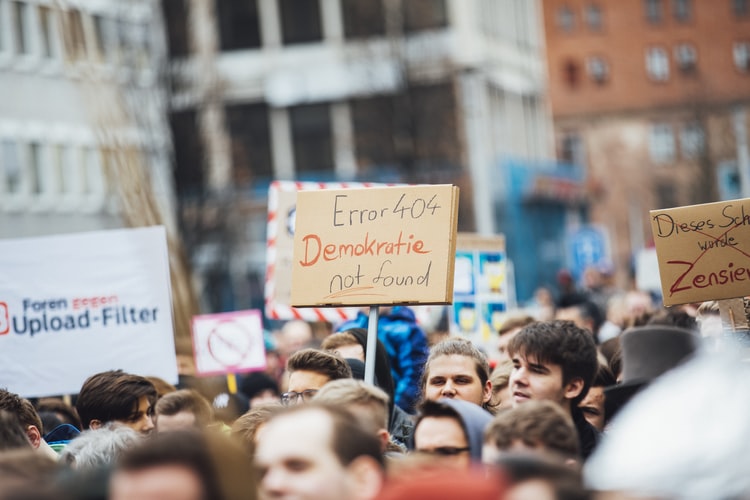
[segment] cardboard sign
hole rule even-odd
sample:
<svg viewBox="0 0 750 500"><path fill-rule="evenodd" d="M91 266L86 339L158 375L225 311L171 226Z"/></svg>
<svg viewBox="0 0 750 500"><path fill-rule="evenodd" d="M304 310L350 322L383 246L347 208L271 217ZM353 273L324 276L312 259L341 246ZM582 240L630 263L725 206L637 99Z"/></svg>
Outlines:
<svg viewBox="0 0 750 500"><path fill-rule="evenodd" d="M143 376L158 376L171 383L177 383L177 365L174 346L166 232L162 226L0 241L0 386L28 398L77 393L86 378L101 371L120 369Z"/></svg>
<svg viewBox="0 0 750 500"><path fill-rule="evenodd" d="M261 313L257 310L242 311L195 316L192 322L193 345L196 370L197 375L212 375L247 372L266 368L265 351Z"/></svg>
<svg viewBox="0 0 750 500"><path fill-rule="evenodd" d="M453 289L453 273L458 204L458 188L450 185L431 185L298 192L292 280L292 305L300 307L331 305L384 305L400 303L417 304L451 304Z"/></svg>
<svg viewBox="0 0 750 500"><path fill-rule="evenodd" d="M649 211L658 258L664 304L669 305L742 297L750 294L750 199L742 199L670 209Z"/></svg>

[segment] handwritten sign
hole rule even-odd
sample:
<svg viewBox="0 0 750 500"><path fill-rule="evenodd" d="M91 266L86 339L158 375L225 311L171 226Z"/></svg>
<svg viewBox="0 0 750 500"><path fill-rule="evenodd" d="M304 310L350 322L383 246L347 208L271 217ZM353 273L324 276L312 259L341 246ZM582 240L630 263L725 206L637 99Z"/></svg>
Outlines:
<svg viewBox="0 0 750 500"><path fill-rule="evenodd" d="M298 192L292 276L292 305L299 307L330 305L385 305L397 303L426 304L450 304L453 291L453 273L458 203L458 188L450 185L431 185L361 189L306 191Z"/></svg>
<svg viewBox="0 0 750 500"><path fill-rule="evenodd" d="M652 228L659 264L664 304L669 305L742 297L750 294L750 198L662 210L654 210L650 212Z"/></svg>

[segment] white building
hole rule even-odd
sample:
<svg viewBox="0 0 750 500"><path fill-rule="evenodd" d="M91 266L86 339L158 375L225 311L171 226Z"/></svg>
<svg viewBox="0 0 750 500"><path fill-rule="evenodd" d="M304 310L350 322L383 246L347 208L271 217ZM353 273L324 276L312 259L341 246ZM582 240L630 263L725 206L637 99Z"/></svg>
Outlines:
<svg viewBox="0 0 750 500"><path fill-rule="evenodd" d="M145 167L169 226L173 218L170 157L171 148L167 119L165 90L160 80L166 61L166 47L160 4L153 0L85 0L61 2L50 0L0 0L0 238L18 237L119 227L123 226L120 205L113 194L114 180L128 169L113 152L128 151L130 161Z"/></svg>

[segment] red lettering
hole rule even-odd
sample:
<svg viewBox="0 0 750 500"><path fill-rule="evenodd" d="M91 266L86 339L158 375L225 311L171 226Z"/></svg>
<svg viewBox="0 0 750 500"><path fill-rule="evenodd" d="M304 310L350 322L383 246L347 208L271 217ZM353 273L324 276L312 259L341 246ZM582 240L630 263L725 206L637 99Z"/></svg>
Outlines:
<svg viewBox="0 0 750 500"><path fill-rule="evenodd" d="M302 238L305 244L305 249L304 260L298 262L304 267L308 267L314 265L318 260L320 255L321 247L321 240L317 235L313 234L308 234ZM310 243L311 239L317 246L317 247L314 253L314 257L310 261Z"/></svg>
<svg viewBox="0 0 750 500"><path fill-rule="evenodd" d="M678 287L687 274L692 270L695 265L695 263L688 262L684 261L667 261L667 264L680 264L688 266L687 270L677 278L670 288L670 296L678 292L690 289L693 286L688 286L686 285L679 288Z"/></svg>

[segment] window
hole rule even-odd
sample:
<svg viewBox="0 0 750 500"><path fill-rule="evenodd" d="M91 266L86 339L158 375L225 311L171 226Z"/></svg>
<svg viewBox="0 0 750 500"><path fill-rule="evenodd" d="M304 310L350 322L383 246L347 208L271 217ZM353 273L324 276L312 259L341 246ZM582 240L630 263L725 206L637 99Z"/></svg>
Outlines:
<svg viewBox="0 0 750 500"><path fill-rule="evenodd" d="M705 151L705 136L703 128L699 122L692 122L682 125L680 132L680 141L681 153L684 158L692 159L700 156Z"/></svg>
<svg viewBox="0 0 750 500"><path fill-rule="evenodd" d="M692 7L691 0L673 0L673 12L674 18L678 21L682 23L689 21L692 16Z"/></svg>
<svg viewBox="0 0 750 500"><path fill-rule="evenodd" d="M445 0L409 0L402 3L403 7L404 31L411 32L440 28L447 26L448 20Z"/></svg>
<svg viewBox="0 0 750 500"><path fill-rule="evenodd" d="M104 168L102 154L103 152L95 148L86 148L84 152L84 179L82 185L82 191L89 194L96 195L106 194L107 185L104 173Z"/></svg>
<svg viewBox="0 0 750 500"><path fill-rule="evenodd" d="M217 0L216 6L219 29L220 42L222 50L231 50L257 48L261 46L260 26L257 0Z"/></svg>
<svg viewBox="0 0 750 500"><path fill-rule="evenodd" d="M647 49L646 58L646 67L648 75L654 81L662 82L668 80L669 76L669 60L667 52L663 47L652 47Z"/></svg>
<svg viewBox="0 0 750 500"><path fill-rule="evenodd" d="M163 17L165 21L167 34L168 49L170 57L174 58L187 56L189 53L188 30L188 13L186 3L189 0L162 0L162 5Z"/></svg>
<svg viewBox="0 0 750 500"><path fill-rule="evenodd" d="M675 155L675 141L672 126L669 124L654 124L651 128L649 146L651 160L655 163L660 164L673 162Z"/></svg>
<svg viewBox="0 0 750 500"><path fill-rule="evenodd" d="M556 20L558 28L562 31L566 32L570 32L574 30L575 26L575 15L572 9L568 6L561 6L557 11L556 16Z"/></svg>
<svg viewBox="0 0 750 500"><path fill-rule="evenodd" d="M52 17L53 15L51 9L45 6L39 6L38 8L40 28L41 44L41 55L45 58L51 58L53 55L52 38L54 21Z"/></svg>
<svg viewBox="0 0 750 500"><path fill-rule="evenodd" d="M590 4L585 7L584 12L586 23L590 30L595 31L601 31L602 27L602 14L601 9L598 5L594 4Z"/></svg>
<svg viewBox="0 0 750 500"><path fill-rule="evenodd" d="M732 0L732 10L733 14L737 17L747 17L750 13L750 0Z"/></svg>
<svg viewBox="0 0 750 500"><path fill-rule="evenodd" d="M570 59L565 62L563 69L564 75L564 79L567 84L570 88L576 88L580 82L580 69L579 65L575 60Z"/></svg>
<svg viewBox="0 0 750 500"><path fill-rule="evenodd" d="M606 83L609 77L609 68L607 62L602 57L596 56L592 56L587 59L587 68L589 76L595 83L600 84Z"/></svg>
<svg viewBox="0 0 750 500"><path fill-rule="evenodd" d="M663 20L663 0L644 0L645 4L646 17L647 21L651 24L660 24Z"/></svg>
<svg viewBox="0 0 750 500"><path fill-rule="evenodd" d="M330 113L328 104L308 104L289 108L296 171L298 175L308 172L332 172L334 168Z"/></svg>
<svg viewBox="0 0 750 500"><path fill-rule="evenodd" d="M29 20L29 5L23 2L15 1L10 5L12 6L13 20L16 28L15 33L15 42L16 52L19 54L31 54L31 49L30 32L28 20Z"/></svg>
<svg viewBox="0 0 750 500"><path fill-rule="evenodd" d="M273 176L273 169L269 129L268 106L264 104L244 104L226 106L226 117L231 138L232 161L235 183L240 186L246 186L253 183L257 179L270 180Z"/></svg>
<svg viewBox="0 0 750 500"><path fill-rule="evenodd" d="M204 177L202 162L204 157L203 141L200 134L197 119L197 113L193 110L185 110L170 114L170 125L174 146L174 180L178 195L182 196L195 194L199 192L203 185Z"/></svg>
<svg viewBox="0 0 750 500"><path fill-rule="evenodd" d="M22 170L21 161L19 153L18 145L15 141L8 139L3 139L0 143L0 171L3 175L3 190L9 193L17 193L21 190L22 176Z"/></svg>
<svg viewBox="0 0 750 500"><path fill-rule="evenodd" d="M282 38L285 45L301 43L315 42L322 40L322 35L321 18L319 4L319 0L279 0L279 6L282 28Z"/></svg>
<svg viewBox="0 0 750 500"><path fill-rule="evenodd" d="M34 194L40 194L43 190L43 184L45 181L45 177L42 170L44 164L42 156L42 146L38 143L30 143L28 147L29 155L28 157L30 169L30 192Z"/></svg>
<svg viewBox="0 0 750 500"><path fill-rule="evenodd" d="M676 189L673 183L659 183L656 187L656 193L657 199L656 201L658 209L672 208L678 206Z"/></svg>
<svg viewBox="0 0 750 500"><path fill-rule="evenodd" d="M684 73L691 73L695 71L697 62L697 55L695 47L689 43L682 43L675 46L674 53L674 57L679 70Z"/></svg>
<svg viewBox="0 0 750 500"><path fill-rule="evenodd" d="M383 35L385 32L385 15L383 5L383 0L341 0L341 4L345 35L347 39L362 38Z"/></svg>
<svg viewBox="0 0 750 500"><path fill-rule="evenodd" d="M394 139L395 133L394 126L397 102L392 96L377 96L357 99L351 101L351 113L354 131L357 162L361 169L366 170L371 167L391 165L396 163L396 156L394 146Z"/></svg>
<svg viewBox="0 0 750 500"><path fill-rule="evenodd" d="M735 42L733 49L733 57L735 65L740 72L745 73L750 72L750 42Z"/></svg>
<svg viewBox="0 0 750 500"><path fill-rule="evenodd" d="M561 161L574 165L584 166L584 154L583 143L579 134L575 132L566 132L561 139L560 156Z"/></svg>
<svg viewBox="0 0 750 500"><path fill-rule="evenodd" d="M70 36L64 37L66 53L70 60L77 60L85 58L86 52L84 38L84 33L82 19L80 11L73 9L64 13L65 17L65 28Z"/></svg>

